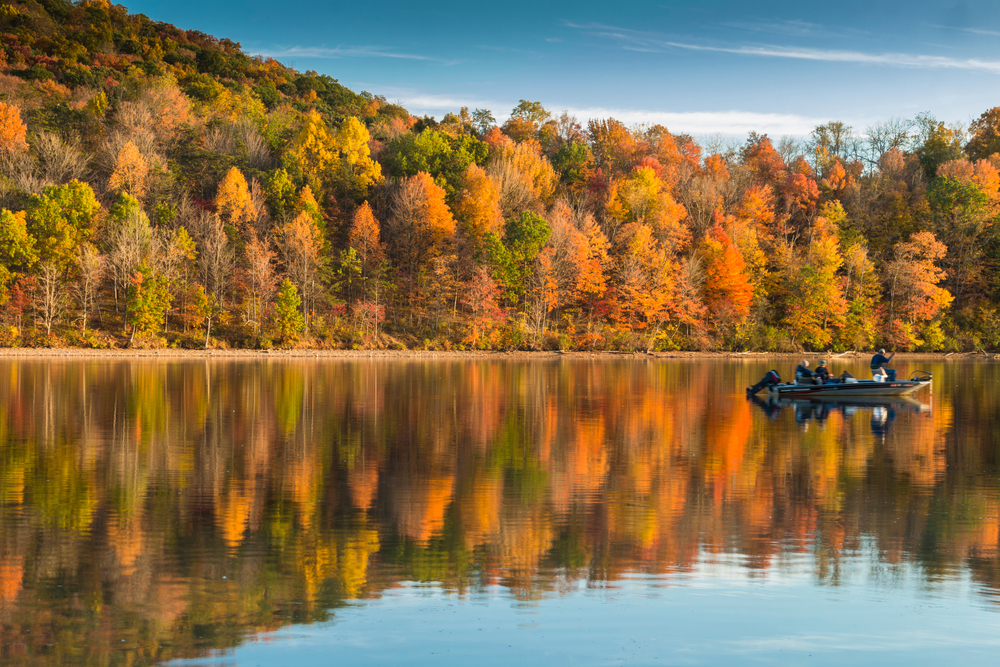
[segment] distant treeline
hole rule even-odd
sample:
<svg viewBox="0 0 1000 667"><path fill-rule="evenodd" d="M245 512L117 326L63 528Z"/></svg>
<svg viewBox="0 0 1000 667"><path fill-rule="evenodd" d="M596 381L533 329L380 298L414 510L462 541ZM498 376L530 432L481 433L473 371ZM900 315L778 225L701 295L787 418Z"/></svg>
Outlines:
<svg viewBox="0 0 1000 667"><path fill-rule="evenodd" d="M482 348L487 349L843 349L965 350L1000 347L1000 227L1000 108L990 109L968 127L947 125L927 113L856 130L836 121L817 127L804 142L752 133L744 142L702 141L657 125L629 127L613 119L580 121L523 99L499 127L491 111L462 109L441 119L417 118L379 95L352 92L329 76L295 71L270 58L247 56L237 43L157 22L102 0L0 0L0 283L0 345L160 346L177 345Z"/></svg>

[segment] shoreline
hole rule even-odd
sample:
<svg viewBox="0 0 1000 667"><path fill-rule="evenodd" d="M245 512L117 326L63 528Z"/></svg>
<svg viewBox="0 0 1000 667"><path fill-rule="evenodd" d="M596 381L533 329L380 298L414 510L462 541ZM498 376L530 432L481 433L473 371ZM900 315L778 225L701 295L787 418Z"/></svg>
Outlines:
<svg viewBox="0 0 1000 667"><path fill-rule="evenodd" d="M690 351L664 352L564 351L455 351L433 350L319 350L313 349L265 350L239 349L226 350L212 349L134 349L40 348L0 348L0 358L49 358L112 359L142 358L157 359L308 359L322 358L335 359L395 359L402 360L425 359L506 359L535 360L556 358L577 359L591 359L738 360L798 360L804 358L813 361L824 358L830 361L860 360L870 356L875 352L816 353L752 352L712 352ZM957 353L939 353L899 352L894 359L940 361L969 360L1000 361L1000 353L967 352Z"/></svg>

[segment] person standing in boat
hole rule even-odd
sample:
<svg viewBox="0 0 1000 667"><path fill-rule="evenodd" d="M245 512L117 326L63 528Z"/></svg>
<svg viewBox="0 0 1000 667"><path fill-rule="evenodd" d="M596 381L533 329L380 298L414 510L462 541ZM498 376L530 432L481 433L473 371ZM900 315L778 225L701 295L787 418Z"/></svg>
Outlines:
<svg viewBox="0 0 1000 667"><path fill-rule="evenodd" d="M885 355L885 349L880 349L878 353L872 357L870 365L873 375L877 375L880 371L887 375L889 382L895 381L897 372L895 369L889 369L884 367L891 362L895 353L887 357Z"/></svg>

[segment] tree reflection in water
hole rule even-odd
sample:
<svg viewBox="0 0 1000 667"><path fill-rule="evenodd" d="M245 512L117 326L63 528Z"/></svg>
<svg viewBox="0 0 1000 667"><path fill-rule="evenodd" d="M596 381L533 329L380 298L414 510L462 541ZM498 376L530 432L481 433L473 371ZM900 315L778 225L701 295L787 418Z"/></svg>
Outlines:
<svg viewBox="0 0 1000 667"><path fill-rule="evenodd" d="M525 599L557 594L573 581L612 582L630 573L688 572L719 554L741 553L748 575L796 566L781 556L804 552L817 585L837 585L850 554L873 542L883 564L917 563L930 581L965 571L990 594L999 589L997 450L1000 414L997 367L986 364L938 364L934 396L925 403L781 405L747 400L740 391L767 368L761 363L624 360L365 360L53 360L0 360L0 546L0 657L58 664L121 664L195 655L238 644L248 633L330 618L348 600L375 596L406 581L430 581L457 594L499 584Z"/></svg>

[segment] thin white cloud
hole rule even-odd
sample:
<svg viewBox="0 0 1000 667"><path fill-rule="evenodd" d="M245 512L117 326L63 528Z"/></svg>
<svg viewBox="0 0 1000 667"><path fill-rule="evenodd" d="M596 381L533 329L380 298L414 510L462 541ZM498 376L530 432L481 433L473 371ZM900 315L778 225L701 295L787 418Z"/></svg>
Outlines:
<svg viewBox="0 0 1000 667"><path fill-rule="evenodd" d="M902 53L868 53L857 51L787 47L768 45L728 46L712 46L665 39L657 34L598 24L566 24L571 27L586 31L591 35L616 40L633 49L655 50L664 51L675 49L703 52L728 53L738 55L878 65L907 68L930 69L954 69L1000 73L1000 61Z"/></svg>
<svg viewBox="0 0 1000 667"><path fill-rule="evenodd" d="M976 59L963 59L949 57L898 53L874 54L852 51L791 48L771 46L719 47L704 46L666 41L665 45L688 50L731 53L736 54L832 62L840 62L883 65L911 68L932 69L957 69L1000 73L1000 61L991 61Z"/></svg>
<svg viewBox="0 0 1000 667"><path fill-rule="evenodd" d="M606 107L563 106L556 104L544 104L554 115L566 111L584 123L591 119L613 118L627 125L648 124L661 124L673 132L697 135L718 134L744 136L753 131L778 136L787 135L804 136L830 119L789 114L752 112L735 110L723 111L676 112ZM390 89L384 91L387 97L400 103L412 113L441 116L445 113L458 111L461 107L490 109L501 124L517 102L470 98L459 96L428 94L406 89Z"/></svg>
<svg viewBox="0 0 1000 667"><path fill-rule="evenodd" d="M751 132L766 133L772 136L789 135L803 136L808 134L817 126L830 120L825 118L814 118L792 114L762 113L733 110L729 111L671 112L597 107L568 108L567 112L581 120L613 118L628 125L641 124L661 124L672 132L699 135L719 133L729 135L744 136Z"/></svg>
<svg viewBox="0 0 1000 667"><path fill-rule="evenodd" d="M497 109L512 109L515 104L497 102L488 100L446 95L424 93L417 91L398 88L383 88L382 92L386 97L401 104L411 112L421 114L425 113L454 112L463 107L490 109L498 118L502 117L497 113Z"/></svg>
<svg viewBox="0 0 1000 667"><path fill-rule="evenodd" d="M477 48L484 50L509 53L525 54L527 55L540 56L544 54L537 51L512 48L506 47L483 45L479 45Z"/></svg>
<svg viewBox="0 0 1000 667"><path fill-rule="evenodd" d="M749 31L785 35L798 37L822 35L827 36L844 34L844 31L832 30L824 26L799 20L778 20L774 21L746 21L724 22L723 26Z"/></svg>
<svg viewBox="0 0 1000 667"><path fill-rule="evenodd" d="M931 27L964 32L972 34L988 36L1000 36L1000 31L952 26L940 25L932 25Z"/></svg>
<svg viewBox="0 0 1000 667"><path fill-rule="evenodd" d="M373 46L349 47L313 47L293 46L261 51L260 55L276 58L308 58L331 59L356 58L384 58L435 62L445 64L456 64L457 61L422 55L396 52L381 47Z"/></svg>

